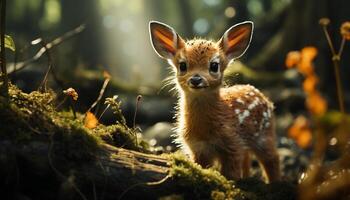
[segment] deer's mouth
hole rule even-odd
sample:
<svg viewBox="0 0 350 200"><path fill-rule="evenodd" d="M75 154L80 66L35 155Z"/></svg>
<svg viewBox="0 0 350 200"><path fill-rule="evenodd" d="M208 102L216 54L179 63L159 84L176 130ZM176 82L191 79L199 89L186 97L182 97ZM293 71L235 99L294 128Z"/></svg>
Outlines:
<svg viewBox="0 0 350 200"><path fill-rule="evenodd" d="M199 89L203 89L209 87L206 85L200 85L194 86L196 85L192 85L188 86L192 89L199 90Z"/></svg>

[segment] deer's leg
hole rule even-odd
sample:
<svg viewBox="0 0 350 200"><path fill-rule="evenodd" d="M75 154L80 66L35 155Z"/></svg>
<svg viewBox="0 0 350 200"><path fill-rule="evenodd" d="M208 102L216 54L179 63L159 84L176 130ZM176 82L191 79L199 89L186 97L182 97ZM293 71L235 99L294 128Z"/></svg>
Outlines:
<svg viewBox="0 0 350 200"><path fill-rule="evenodd" d="M222 154L224 155L220 155L221 170L221 174L225 176L228 179L238 180L238 179L242 178L242 163L243 159L242 155L226 154Z"/></svg>
<svg viewBox="0 0 350 200"><path fill-rule="evenodd" d="M192 159L193 157L194 162L198 163L200 165L204 168L208 168L212 166L213 162L212 156L209 155L202 152L193 152Z"/></svg>
<svg viewBox="0 0 350 200"><path fill-rule="evenodd" d="M242 164L243 178L245 178L249 177L249 175L251 164L250 152L247 149L244 154L244 156Z"/></svg>
<svg viewBox="0 0 350 200"><path fill-rule="evenodd" d="M266 139L260 139L258 143L260 144L258 144L252 145L252 149L263 168L267 177L269 183L275 181L280 180L281 175L280 174L280 169L279 158L277 150L275 146L274 140L264 138Z"/></svg>

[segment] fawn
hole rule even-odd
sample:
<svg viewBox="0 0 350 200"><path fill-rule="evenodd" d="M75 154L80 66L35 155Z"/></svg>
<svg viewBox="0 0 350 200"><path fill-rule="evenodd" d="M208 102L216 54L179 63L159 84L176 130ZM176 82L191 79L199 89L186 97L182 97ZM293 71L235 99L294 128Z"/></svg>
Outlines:
<svg viewBox="0 0 350 200"><path fill-rule="evenodd" d="M248 21L234 25L226 31L220 40L216 42L208 40L196 39L185 41L168 25L155 21L150 21L149 26L152 46L157 54L161 57L168 60L174 71L174 79L179 96L177 119L177 132L180 143L194 161L205 168L213 166L214 162L219 163L222 175L230 179L237 179L248 176L251 163L249 153L253 152L264 169L268 182L275 181L280 179L279 159L275 144L273 105L264 95L252 86L248 85L237 85L230 87L223 87L223 73L229 62L242 56L248 48L252 37L253 23Z"/></svg>

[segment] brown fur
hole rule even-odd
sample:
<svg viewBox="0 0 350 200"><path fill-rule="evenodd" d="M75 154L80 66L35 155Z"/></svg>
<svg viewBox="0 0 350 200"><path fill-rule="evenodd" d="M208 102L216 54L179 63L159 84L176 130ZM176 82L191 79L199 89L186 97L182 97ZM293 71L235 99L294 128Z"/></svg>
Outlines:
<svg viewBox="0 0 350 200"><path fill-rule="evenodd" d="M252 86L248 85L237 85L226 88L222 86L223 73L230 60L222 45L222 40L215 42L206 40L198 39L191 40L186 42L179 37L177 40L177 48L174 54L169 58L176 74L176 81L179 94L179 109L177 114L178 124L177 130L179 142L194 161L205 167L209 167L213 165L216 160L219 163L221 172L226 177L232 179L237 179L248 176L250 164L249 152L253 152L260 162L266 173L269 182L281 179L280 178L278 155L275 146L275 141L273 107L272 103L259 91ZM194 75L198 75L203 78L204 88L194 88L189 85L189 81ZM220 72L214 74L209 72L209 64L213 57L217 57L220 63ZM187 70L184 74L179 72L179 63L184 61L187 63Z"/></svg>

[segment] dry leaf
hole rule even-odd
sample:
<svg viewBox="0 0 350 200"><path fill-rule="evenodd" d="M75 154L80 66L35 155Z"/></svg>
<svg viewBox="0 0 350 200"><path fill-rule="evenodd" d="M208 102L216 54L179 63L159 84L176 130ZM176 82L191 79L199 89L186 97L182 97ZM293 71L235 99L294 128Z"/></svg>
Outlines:
<svg viewBox="0 0 350 200"><path fill-rule="evenodd" d="M89 129L91 129L96 128L99 122L98 121L98 120L93 113L89 112L87 112L86 115L84 122L84 126Z"/></svg>

